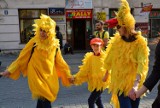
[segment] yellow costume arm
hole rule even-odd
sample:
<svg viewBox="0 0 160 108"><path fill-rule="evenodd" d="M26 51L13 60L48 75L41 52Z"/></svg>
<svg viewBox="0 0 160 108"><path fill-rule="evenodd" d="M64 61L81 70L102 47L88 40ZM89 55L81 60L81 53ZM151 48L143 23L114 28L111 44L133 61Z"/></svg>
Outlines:
<svg viewBox="0 0 160 108"><path fill-rule="evenodd" d="M82 65L78 67L80 68L79 71L80 72L78 72L74 75L75 79L75 82L74 83L78 85L79 85L87 81L88 80L89 68L89 57L93 54L91 53L87 53L84 57L84 59L82 61Z"/></svg>
<svg viewBox="0 0 160 108"><path fill-rule="evenodd" d="M138 73L141 77L140 83L139 86L143 86L142 85L147 75L148 71L148 67L149 57L148 59L149 55L149 48L147 46L147 39L146 41L143 37L141 40L141 43L143 43L139 46L138 51L138 58L137 56L138 64L138 68L137 75Z"/></svg>
<svg viewBox="0 0 160 108"><path fill-rule="evenodd" d="M55 65L58 76L61 78L62 82L63 85L66 86L70 86L70 84L68 78L71 78L72 77L70 73L70 69L68 65L64 60L61 54L61 52L59 48L58 49L58 50L56 54L56 56Z"/></svg>
<svg viewBox="0 0 160 108"><path fill-rule="evenodd" d="M21 71L24 77L25 75L26 77L27 72L27 68L29 60L30 54L31 56L31 52L34 42L32 38L21 51L17 59L13 62L12 63L7 69L11 74L10 73L10 78L14 79L15 80L19 78Z"/></svg>
<svg viewBox="0 0 160 108"><path fill-rule="evenodd" d="M111 50L112 48L113 43L112 45L113 42L114 44L115 38L113 36L109 42L108 41L108 46L105 52L106 54L106 56L104 60L104 65L105 69L110 70L111 66L111 62L113 57L111 56L115 56L109 52L113 51Z"/></svg>

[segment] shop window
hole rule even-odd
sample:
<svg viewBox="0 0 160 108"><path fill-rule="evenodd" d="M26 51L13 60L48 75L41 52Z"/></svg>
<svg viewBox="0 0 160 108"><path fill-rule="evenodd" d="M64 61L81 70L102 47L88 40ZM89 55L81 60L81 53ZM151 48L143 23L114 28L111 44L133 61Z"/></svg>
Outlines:
<svg viewBox="0 0 160 108"><path fill-rule="evenodd" d="M19 10L19 14L20 30L20 40L21 44L24 44L28 42L34 35L33 29L34 29L32 25L34 24L34 20L37 19L39 19L41 14L47 14L47 9L21 9Z"/></svg>
<svg viewBox="0 0 160 108"><path fill-rule="evenodd" d="M67 40L70 44L71 43L72 35L72 30L73 24L72 23L74 22L70 21L67 21L67 28L66 26L67 30Z"/></svg>
<svg viewBox="0 0 160 108"><path fill-rule="evenodd" d="M160 35L160 19L151 19L151 37L156 38L154 37L159 37Z"/></svg>

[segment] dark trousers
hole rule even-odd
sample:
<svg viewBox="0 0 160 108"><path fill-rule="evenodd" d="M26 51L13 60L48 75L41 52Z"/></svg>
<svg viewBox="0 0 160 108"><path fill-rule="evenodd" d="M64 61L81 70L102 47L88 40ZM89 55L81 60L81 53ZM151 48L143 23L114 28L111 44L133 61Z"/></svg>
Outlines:
<svg viewBox="0 0 160 108"><path fill-rule="evenodd" d="M37 107L35 108L51 108L51 102L46 99L38 99L37 103Z"/></svg>
<svg viewBox="0 0 160 108"><path fill-rule="evenodd" d="M127 96L124 96L124 94L120 94L122 95L118 96L119 101L120 105L120 108L138 108L140 100L140 98L137 98L135 101L131 99Z"/></svg>
<svg viewBox="0 0 160 108"><path fill-rule="evenodd" d="M157 96L152 105L152 108L159 108L160 106L160 83L158 86L158 92Z"/></svg>
<svg viewBox="0 0 160 108"><path fill-rule="evenodd" d="M160 96L158 95L154 102L153 101L152 108L159 108L160 106Z"/></svg>
<svg viewBox="0 0 160 108"><path fill-rule="evenodd" d="M104 108L102 103L101 96L101 95L103 91L99 91L93 90L95 91L91 92L91 94L89 98L88 97L88 102L89 108L95 108L95 102L98 107L99 108Z"/></svg>

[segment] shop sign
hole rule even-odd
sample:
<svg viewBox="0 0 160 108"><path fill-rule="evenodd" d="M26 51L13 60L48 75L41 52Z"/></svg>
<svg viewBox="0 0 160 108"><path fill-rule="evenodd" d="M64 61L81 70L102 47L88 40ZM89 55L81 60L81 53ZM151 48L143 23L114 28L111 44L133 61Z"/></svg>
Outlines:
<svg viewBox="0 0 160 108"><path fill-rule="evenodd" d="M60 23L64 23L65 21L65 17L63 16L51 16L51 17L55 22Z"/></svg>
<svg viewBox="0 0 160 108"><path fill-rule="evenodd" d="M92 18L92 10L66 10L66 17L67 19L71 19L84 18Z"/></svg>
<svg viewBox="0 0 160 108"><path fill-rule="evenodd" d="M151 11L149 15L150 18L160 18L160 10L156 10L158 11Z"/></svg>
<svg viewBox="0 0 160 108"><path fill-rule="evenodd" d="M93 8L92 5L92 0L66 0L66 8L69 9L83 9L81 8L86 9L92 9Z"/></svg>
<svg viewBox="0 0 160 108"><path fill-rule="evenodd" d="M100 20L105 21L106 19L106 12L97 12L97 20Z"/></svg>
<svg viewBox="0 0 160 108"><path fill-rule="evenodd" d="M143 22L141 23L136 23L136 30L140 30L142 33L142 35L147 35L148 33L148 23Z"/></svg>
<svg viewBox="0 0 160 108"><path fill-rule="evenodd" d="M150 2L149 4L145 4L142 8L141 13L146 12L150 12L152 9L153 6Z"/></svg>
<svg viewBox="0 0 160 108"><path fill-rule="evenodd" d="M50 16L55 15L64 15L65 13L65 12L64 8L50 8L48 9L49 13Z"/></svg>

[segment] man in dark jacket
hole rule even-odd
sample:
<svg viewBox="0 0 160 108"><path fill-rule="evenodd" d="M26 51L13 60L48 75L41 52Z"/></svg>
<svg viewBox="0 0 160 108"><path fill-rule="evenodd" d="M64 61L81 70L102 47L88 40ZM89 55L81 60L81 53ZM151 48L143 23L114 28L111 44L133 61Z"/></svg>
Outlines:
<svg viewBox="0 0 160 108"><path fill-rule="evenodd" d="M60 30L59 26L56 26L56 36L59 40L60 45L60 49L64 48L63 47L63 37L60 31Z"/></svg>

